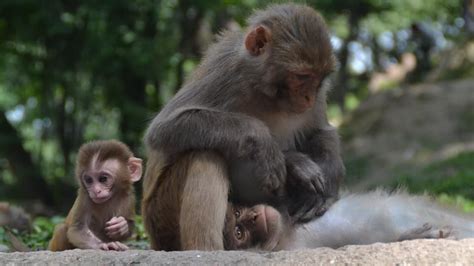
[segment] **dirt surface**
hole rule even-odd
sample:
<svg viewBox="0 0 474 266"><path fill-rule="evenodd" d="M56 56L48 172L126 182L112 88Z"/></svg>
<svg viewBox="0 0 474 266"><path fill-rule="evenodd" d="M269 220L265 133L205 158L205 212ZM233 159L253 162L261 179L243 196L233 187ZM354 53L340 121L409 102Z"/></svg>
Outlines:
<svg viewBox="0 0 474 266"><path fill-rule="evenodd" d="M344 159L348 169L348 180L352 185L351 190L364 190L371 187L389 182L399 169L414 169L422 167L437 160L442 160L455 156L461 152L474 150L474 79L413 85L379 93L370 97L357 108L346 120L340 128L343 137Z"/></svg>
<svg viewBox="0 0 474 266"><path fill-rule="evenodd" d="M272 265L276 264L293 265L301 264L312 265L330 265L354 264L375 265L411 264L424 265L443 264L474 265L474 238L460 241L446 240L418 240L387 244L377 244L362 246L349 246L338 249L321 248L309 250L287 251L264 253L236 251L201 252L197 251L179 252L162 252L138 250L123 252L114 252L75 250L54 253L46 251L23 253L6 253L0 254L0 265L41 265L45 264L62 265L98 265L116 264L120 265L143 264L149 264L158 265L169 264L173 265L230 264Z"/></svg>

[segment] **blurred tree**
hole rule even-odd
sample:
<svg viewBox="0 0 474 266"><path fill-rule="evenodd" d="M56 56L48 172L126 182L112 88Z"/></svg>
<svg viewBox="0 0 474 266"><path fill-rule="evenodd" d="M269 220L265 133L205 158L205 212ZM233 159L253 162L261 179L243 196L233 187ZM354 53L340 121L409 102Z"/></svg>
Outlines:
<svg viewBox="0 0 474 266"><path fill-rule="evenodd" d="M72 164L77 147L86 140L101 138L120 138L137 151L141 146L142 133L153 113L179 88L185 76L197 62L201 50L205 48L196 46L199 31L204 19L212 26L222 12L238 19L243 16L250 6L239 1L161 1L157 0L117 1L82 1L52 0L46 5L43 1L25 0L6 0L0 2L0 97L0 103L2 139L0 143L0 157L8 161L0 169L5 174L0 177L0 183L10 187L11 192L1 196L24 198L24 194L40 199L47 204L53 204L53 194L57 202L64 202L63 198L69 189L59 188L54 184L73 188ZM48 186L55 189L52 194ZM11 173L15 178L9 178Z"/></svg>
<svg viewBox="0 0 474 266"><path fill-rule="evenodd" d="M69 205L74 187L72 166L78 146L85 141L94 139L119 138L143 155L141 140L148 121L182 84L185 78L197 64L202 52L212 40L214 34L231 25L241 24L253 8L263 6L272 1L238 0L149 0L81 1L59 0L42 1L30 0L1 0L0 8L0 198L9 197L41 199L45 204ZM414 21L432 20L446 23L461 15L461 3L456 0L402 0L396 1L378 0L345 1L335 0L305 0L325 15L336 39L342 40L338 51L340 70L332 97L343 110L347 92L365 87L351 68L351 59L359 50L350 49L351 45L362 42L373 55L372 60L386 51L375 46L378 34L406 28Z"/></svg>
<svg viewBox="0 0 474 266"><path fill-rule="evenodd" d="M337 79L330 98L337 103L341 110L345 111L345 99L348 88L349 76L350 75L348 67L349 57L349 44L357 39L359 34L361 21L371 13L379 13L390 8L389 2L386 1L370 0L350 1L338 0L333 1L329 0L315 0L314 5L323 10L331 17L338 16L342 16L346 21L347 32L342 36L343 42L338 55L340 64Z"/></svg>

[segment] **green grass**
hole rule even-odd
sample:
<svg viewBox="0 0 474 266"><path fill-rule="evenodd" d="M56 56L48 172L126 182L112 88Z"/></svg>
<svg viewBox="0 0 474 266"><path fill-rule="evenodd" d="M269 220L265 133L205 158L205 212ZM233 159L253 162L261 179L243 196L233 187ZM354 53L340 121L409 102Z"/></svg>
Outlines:
<svg viewBox="0 0 474 266"><path fill-rule="evenodd" d="M452 158L439 162L434 163L418 171L414 171L406 174L402 174L392 186L399 186L406 187L409 191L414 193L427 192L431 194L436 195L446 202L455 202L462 205L463 209L470 210L474 209L474 152L464 152Z"/></svg>
<svg viewBox="0 0 474 266"><path fill-rule="evenodd" d="M19 232L13 228L13 234L17 237L31 249L34 250L43 250L47 249L48 243L52 236L55 225L64 221L64 217L56 216L50 218L42 217L38 217L34 219L31 232ZM144 249L148 247L148 245L141 216L136 216L135 225L135 234L126 244L133 248L137 248ZM9 246L9 241L5 232L6 228L0 227L0 244Z"/></svg>

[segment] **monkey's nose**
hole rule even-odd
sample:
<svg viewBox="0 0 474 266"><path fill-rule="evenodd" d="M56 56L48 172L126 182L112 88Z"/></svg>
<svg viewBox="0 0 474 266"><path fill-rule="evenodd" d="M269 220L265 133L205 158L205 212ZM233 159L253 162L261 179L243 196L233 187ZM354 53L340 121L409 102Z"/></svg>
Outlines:
<svg viewBox="0 0 474 266"><path fill-rule="evenodd" d="M257 221L258 217L258 213L253 211L251 212L249 212L246 220L250 223L249 224L255 225Z"/></svg>
<svg viewBox="0 0 474 266"><path fill-rule="evenodd" d="M252 219L252 220L254 224L257 220L259 215L257 214L259 213L254 213Z"/></svg>

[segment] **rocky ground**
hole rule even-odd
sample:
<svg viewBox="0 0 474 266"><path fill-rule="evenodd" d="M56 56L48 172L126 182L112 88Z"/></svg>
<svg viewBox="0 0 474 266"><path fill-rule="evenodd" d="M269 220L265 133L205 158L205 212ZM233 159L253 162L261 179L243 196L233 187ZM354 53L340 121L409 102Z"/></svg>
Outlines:
<svg viewBox="0 0 474 266"><path fill-rule="evenodd" d="M341 128L343 132L345 161L349 169L348 179L353 182L351 190L364 190L373 186L385 183L395 176L397 169L411 167L415 168L467 151L474 151L474 79L418 85L381 93L372 97L361 105ZM0 245L0 265L42 265L46 264L63 265L151 264L155 265L166 264L220 264L280 264L337 265L348 264L377 265L403 265L407 264L424 265L443 264L474 265L474 238L460 241L446 240L418 240L387 244L377 244L361 246L349 246L339 249L322 248L309 250L289 251L262 253L242 251L201 252L197 251L181 252L160 252L145 250L133 250L125 252L110 252L79 250L53 253L45 251L22 253L1 253L2 247Z"/></svg>
<svg viewBox="0 0 474 266"><path fill-rule="evenodd" d="M201 252L197 251L179 252L162 252L139 250L133 250L125 252L113 252L78 250L74 250L56 253L45 251L22 253L6 253L0 254L0 265L42 265L46 264L61 265L99 265L116 264L121 265L144 264L162 265L166 264L177 265L223 264L280 265L295 265L299 264L312 265L327 265L332 264L336 265L349 264L378 265L404 265L408 264L425 265L441 264L474 265L474 238L460 241L446 240L418 240L387 244L377 244L362 246L349 246L339 249L321 248L309 250L289 251L262 253L235 251Z"/></svg>
<svg viewBox="0 0 474 266"><path fill-rule="evenodd" d="M346 120L340 128L343 137L343 156L348 171L346 180L352 190L362 190L389 183L400 173L400 169L419 169L428 164L454 157L460 153L474 150L474 79L429 83L407 86L392 90L379 93L370 97L357 108Z"/></svg>

